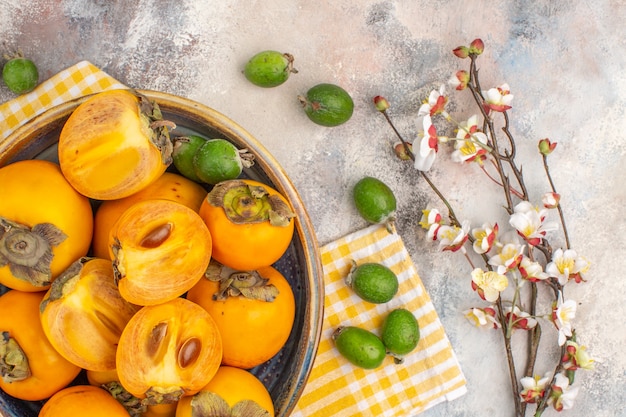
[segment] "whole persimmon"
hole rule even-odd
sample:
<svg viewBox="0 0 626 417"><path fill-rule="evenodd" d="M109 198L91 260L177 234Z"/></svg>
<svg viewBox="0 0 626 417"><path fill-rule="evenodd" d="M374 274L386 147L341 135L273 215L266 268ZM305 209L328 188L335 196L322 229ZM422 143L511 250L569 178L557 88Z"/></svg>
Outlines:
<svg viewBox="0 0 626 417"><path fill-rule="evenodd" d="M211 380L219 368L222 357L222 342L218 327L210 315L200 306L184 298L177 298L164 303L141 308L126 326L120 338L116 356L117 372L122 386L134 396L144 399L146 405L176 402L183 396L195 394Z"/></svg>
<svg viewBox="0 0 626 417"><path fill-rule="evenodd" d="M46 399L69 384L79 373L81 369L61 356L48 340L41 325L39 313L39 306L44 296L44 292L26 292L14 290L10 290L0 297L0 376L0 389L12 396L23 400L34 401Z"/></svg>
<svg viewBox="0 0 626 417"><path fill-rule="evenodd" d="M58 164L42 160L25 160L12 163L0 168L0 194L2 198L0 205L0 283L10 288L25 291L45 291L53 280L73 262L88 253L93 230L93 213L89 199L78 193L64 177Z"/></svg>
<svg viewBox="0 0 626 417"><path fill-rule="evenodd" d="M274 407L272 399L265 385L255 376L250 372L240 368L228 366L221 366L218 371L208 384L199 392L193 396L184 397L178 403L176 410L176 417L196 417L194 410L211 410L217 415L244 415L242 414L235 414L235 410L246 409L251 416L268 417L274 417Z"/></svg>
<svg viewBox="0 0 626 417"><path fill-rule="evenodd" d="M255 271L240 271L212 262L207 270L206 277L200 280L187 294L187 299L196 303L205 309L215 321L220 332L223 346L223 364L248 369L252 368L265 362L277 354L287 341L294 323L295 313L295 299L290 284L282 274L272 266L262 267Z"/></svg>
<svg viewBox="0 0 626 417"><path fill-rule="evenodd" d="M164 199L178 202L198 212L207 192L201 185L178 174L170 172L166 172L145 188L136 193L122 199L103 201L99 206L94 217L94 229L92 246L93 256L106 259L110 257L108 244L110 231L117 220L127 208L138 202L150 199Z"/></svg>
<svg viewBox="0 0 626 417"><path fill-rule="evenodd" d="M208 227L214 241L212 257L222 264L238 270L254 270L258 268L271 265L283 255L291 242L294 231L294 214L286 198L273 188L260 182L246 179L240 179L220 182L209 192L200 209L199 213Z"/></svg>
<svg viewBox="0 0 626 417"><path fill-rule="evenodd" d="M144 188L162 175L171 163L173 145L169 136L168 123L164 122L157 103L151 101L146 97L130 90L110 90L94 94L76 107L65 123L60 133L58 145L58 158L63 173L70 183L82 194L97 200L108 200L126 197Z"/></svg>
<svg viewBox="0 0 626 417"><path fill-rule="evenodd" d="M129 302L140 305L155 305L183 295L202 277L210 261L212 252L212 238L206 225L197 213L180 202L162 200L147 200L136 203L126 210L114 225L110 233L109 241L114 269L120 293Z"/></svg>
<svg viewBox="0 0 626 417"><path fill-rule="evenodd" d="M38 417L82 417L86 416L93 417L128 417L129 413L119 402L104 389L90 385L75 385L63 389L54 394L43 406L40 411Z"/></svg>

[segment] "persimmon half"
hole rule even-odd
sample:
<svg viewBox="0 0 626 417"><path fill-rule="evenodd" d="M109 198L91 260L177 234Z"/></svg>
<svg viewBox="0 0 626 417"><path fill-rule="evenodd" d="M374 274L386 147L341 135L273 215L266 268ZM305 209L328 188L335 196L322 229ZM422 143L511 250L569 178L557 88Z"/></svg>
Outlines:
<svg viewBox="0 0 626 417"><path fill-rule="evenodd" d="M196 417L202 415L217 415L224 416L237 415L255 417L274 417L274 407L272 399L265 385L254 375L250 372L240 368L228 366L221 366L216 374L202 390L193 396L184 397L178 403L176 410L176 417ZM211 410L212 414L207 411Z"/></svg>
<svg viewBox="0 0 626 417"><path fill-rule="evenodd" d="M166 172L145 188L125 198L103 201L99 206L94 217L94 227L92 247L93 256L101 258L110 258L108 245L110 231L117 220L127 208L138 202L150 199L164 199L178 202L198 212L207 191L201 185L178 174L170 172Z"/></svg>
<svg viewBox="0 0 626 417"><path fill-rule="evenodd" d="M169 136L168 123L164 122L157 103L152 102L146 97L130 90L110 90L95 94L77 106L65 123L60 133L58 145L58 158L63 173L68 180L81 194L97 200L105 200L123 198L144 188L163 174L172 161L171 157L173 146Z"/></svg>
<svg viewBox="0 0 626 417"><path fill-rule="evenodd" d="M277 354L287 341L294 323L295 313L295 299L290 285L286 279L278 270L271 266L260 268L255 271L240 271L212 262L207 271L206 278L201 279L187 294L187 299L196 303L202 307L213 317L221 334L223 346L223 364L248 369L252 368L265 362Z"/></svg>
<svg viewBox="0 0 626 417"><path fill-rule="evenodd" d="M213 258L225 265L238 270L252 270L273 264L285 253L292 239L294 231L294 214L286 198L273 188L260 182L246 179L242 180L237 179L220 182L209 192L200 209L199 213L207 225L213 237Z"/></svg>
<svg viewBox="0 0 626 417"><path fill-rule="evenodd" d="M152 405L178 401L182 396L193 395L208 383L218 370L222 357L222 342L218 327L213 319L203 308L182 297L161 304L143 307L129 322L120 337L116 360L118 376L123 387L129 392L139 398L145 398L145 404Z"/></svg>
<svg viewBox="0 0 626 417"><path fill-rule="evenodd" d="M119 402L104 389L90 385L75 385L63 389L54 394L43 406L39 412L38 417L82 417L86 416L93 417L128 417L129 413Z"/></svg>
<svg viewBox="0 0 626 417"><path fill-rule="evenodd" d="M76 262L54 281L41 303L41 323L48 338L57 351L68 360L84 369L98 371L109 371L115 369L116 350L119 338L126 324L139 308L122 298L115 284L112 263L109 259L87 258Z"/></svg>
<svg viewBox="0 0 626 417"><path fill-rule="evenodd" d="M44 292L26 292L11 290L0 296L0 376L0 389L12 396L21 400L36 401L46 399L69 384L80 373L80 368L68 361L58 353L48 340L41 325L39 313L39 306L44 296Z"/></svg>
<svg viewBox="0 0 626 417"><path fill-rule="evenodd" d="M109 238L114 268L120 293L126 300L139 305L153 305L167 301L180 296L192 287L203 275L210 261L212 252L212 239L208 229L198 214L185 205L170 200L146 200L135 204L126 210L114 225Z"/></svg>
<svg viewBox="0 0 626 417"><path fill-rule="evenodd" d="M46 291L53 280L73 262L88 252L93 230L93 213L89 200L74 189L64 177L58 164L42 160L26 160L13 163L0 168L0 283L10 288L25 291Z"/></svg>

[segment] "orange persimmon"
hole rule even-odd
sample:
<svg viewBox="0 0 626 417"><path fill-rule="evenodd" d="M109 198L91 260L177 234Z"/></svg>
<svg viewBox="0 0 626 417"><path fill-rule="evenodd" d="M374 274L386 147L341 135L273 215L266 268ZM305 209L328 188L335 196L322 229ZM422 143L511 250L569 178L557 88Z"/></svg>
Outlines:
<svg viewBox="0 0 626 417"><path fill-rule="evenodd" d="M272 399L266 387L258 378L248 371L240 368L228 366L221 366L218 371L208 384L198 393L193 396L184 397L178 403L176 410L176 417L195 417L193 409L202 409L219 410L224 415L230 415L230 410L237 405L242 408L246 402L246 407L256 407L260 412L253 415L265 415L269 417L274 417L274 407Z"/></svg>
<svg viewBox="0 0 626 417"><path fill-rule="evenodd" d="M167 301L180 296L190 289L203 275L210 261L212 250L212 238L205 224L197 213L185 205L170 200L144 200L133 205L124 212L114 225L110 233L109 242L116 276L120 293L129 302L140 305L153 305Z"/></svg>
<svg viewBox="0 0 626 417"><path fill-rule="evenodd" d="M89 200L74 189L64 177L58 165L52 162L41 160L26 160L13 163L0 168L0 283L10 288L25 291L45 291L52 281L73 262L88 252L92 236L93 226L93 213Z"/></svg>
<svg viewBox="0 0 626 417"><path fill-rule="evenodd" d="M224 265L240 270L252 270L273 264L284 254L292 240L294 229L294 214L286 198L273 188L257 181L246 180L230 180L219 183L211 190L202 204L199 213L208 227L214 241L213 258Z"/></svg>
<svg viewBox="0 0 626 417"><path fill-rule="evenodd" d="M63 173L70 183L82 194L97 200L106 200L122 198L139 191L147 186L163 174L172 161L171 156L173 145L170 139L167 124L161 120L161 114L157 104L145 97L129 90L109 90L92 95L75 109L65 123L60 133L58 145L58 158Z"/></svg>
<svg viewBox="0 0 626 417"><path fill-rule="evenodd" d="M240 272L213 262L207 270L207 277L200 280L187 294L187 299L196 303L205 309L215 321L220 332L223 346L223 364L248 369L252 368L272 358L285 344L290 334L295 319L295 301L292 289L286 279L278 270L271 266L260 268L256 271L248 272Z"/></svg>
<svg viewBox="0 0 626 417"><path fill-rule="evenodd" d="M109 371L115 369L116 350L119 338L126 324L139 308L122 298L115 284L112 262L108 259L84 258L74 263L54 282L42 301L40 310L41 323L48 339L58 352L71 362L85 369L97 371Z"/></svg>
<svg viewBox="0 0 626 417"><path fill-rule="evenodd" d="M34 401L46 399L69 384L80 373L80 368L68 361L58 353L48 340L41 325L39 313L39 306L44 296L44 292L26 292L11 290L0 296L0 345L4 345L0 351L12 357L11 365L7 364L4 357L0 356L0 388L9 395L23 400ZM15 364L15 357L22 357L19 366Z"/></svg>
<svg viewBox="0 0 626 417"><path fill-rule="evenodd" d="M211 316L202 308L196 304L183 298L177 298L164 303L141 308L129 322L120 337L116 360L118 376L123 387L137 398L146 398L146 406L177 401L182 396L193 395L208 383L218 370L222 357L222 344L219 330Z"/></svg>
<svg viewBox="0 0 626 417"><path fill-rule="evenodd" d="M93 417L128 417L129 413L119 402L104 389L90 385L75 385L61 390L56 393L44 404L39 413L38 417L82 417L86 416Z"/></svg>

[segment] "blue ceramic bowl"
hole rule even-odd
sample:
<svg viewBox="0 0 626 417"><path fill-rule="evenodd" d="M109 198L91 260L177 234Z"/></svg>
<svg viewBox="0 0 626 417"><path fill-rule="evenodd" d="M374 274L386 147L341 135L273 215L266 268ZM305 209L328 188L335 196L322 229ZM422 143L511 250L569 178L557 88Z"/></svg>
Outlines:
<svg viewBox="0 0 626 417"><path fill-rule="evenodd" d="M301 394L311 370L319 341L322 326L324 293L322 269L319 257L319 250L312 225L305 208L296 190L278 163L258 141L236 123L213 109L190 100L160 92L139 91L158 103L166 119L178 124L173 134L199 134L207 137L228 139L239 148L246 148L255 155L255 165L244 170L243 177L254 179L272 186L280 192L289 200L296 214L296 233L287 251L274 266L288 279L296 299L296 316L292 332L286 344L278 354L267 362L251 370L267 387L273 399L277 417L285 417L291 413ZM22 159L44 159L57 161L56 144L61 129L65 121L83 98L56 107L33 119L17 130L0 144L0 167ZM0 390L0 417L36 417L43 403L18 400ZM86 383L85 375L80 375L74 383ZM0 294L6 292L7 288L0 285Z"/></svg>

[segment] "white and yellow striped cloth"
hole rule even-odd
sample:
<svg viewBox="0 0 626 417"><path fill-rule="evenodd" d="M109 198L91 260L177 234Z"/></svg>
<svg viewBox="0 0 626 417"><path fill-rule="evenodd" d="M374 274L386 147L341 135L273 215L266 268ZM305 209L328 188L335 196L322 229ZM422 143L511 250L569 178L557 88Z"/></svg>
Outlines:
<svg viewBox="0 0 626 417"><path fill-rule="evenodd" d="M391 234L383 227L375 225L348 235L321 248L321 253L325 279L325 315L320 345L309 380L294 412L293 417L338 417L361 416L411 417L441 402L457 398L466 392L466 381L430 298L421 281L400 236L396 234ZM406 356L403 364L395 364L391 357L386 358L382 366L374 370L361 369L351 364L337 352L330 336L339 325L356 325L378 334L383 320L388 312L400 306L412 311L419 322L421 338L416 350ZM345 283L344 279L352 265L352 259L359 264L365 262L380 262L393 270L398 277L400 283L399 292L390 302L377 305L362 301Z"/></svg>
<svg viewBox="0 0 626 417"><path fill-rule="evenodd" d="M7 102L0 104L0 141L6 138L17 128L36 116L53 107L83 96L110 89L121 89L126 87L88 61L82 61L56 74L52 77L38 85L33 91L19 96Z"/></svg>

